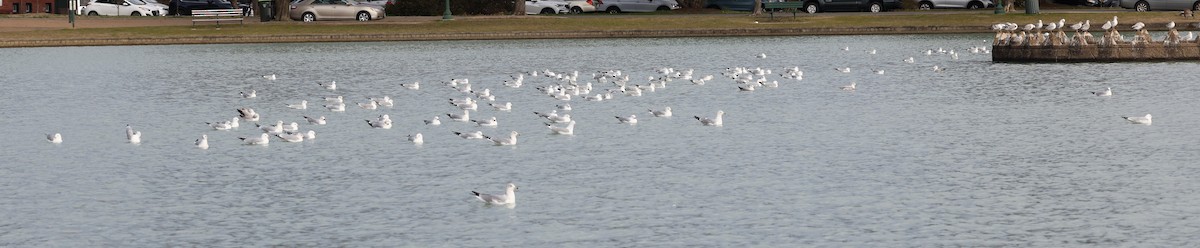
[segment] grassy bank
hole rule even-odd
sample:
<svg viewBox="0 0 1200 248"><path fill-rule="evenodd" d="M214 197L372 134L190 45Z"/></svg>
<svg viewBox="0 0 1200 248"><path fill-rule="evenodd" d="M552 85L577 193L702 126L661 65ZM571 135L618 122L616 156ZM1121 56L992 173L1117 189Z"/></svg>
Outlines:
<svg viewBox="0 0 1200 248"><path fill-rule="evenodd" d="M1195 19L1183 19L1172 12L1154 12L1142 13L1132 12L1043 14L1037 15L1015 14L998 15L975 12L926 14L913 12L884 15L828 15L824 14L806 15L796 18L777 16L773 21L766 18L733 14L719 15L669 14L606 16L593 15L564 17L560 16L537 16L521 17L499 16L458 17L453 21L439 21L434 18L394 18L363 23L357 22L327 22L309 23L287 22L248 23L244 25L224 25L219 31L208 25L193 29L189 25L100 28L91 28L6 32L0 40L110 39L114 38L147 39L175 37L264 36L299 35L340 35L505 33L531 31L578 32L634 30L692 30L757 29L832 28L882 27L978 27L982 33L992 24L1002 22L1031 23L1040 19L1049 22L1064 19L1071 23L1082 20L1093 20L1093 30L1098 30L1101 24L1115 15L1120 16L1124 29L1138 21L1146 22L1150 28L1162 28L1159 24L1174 20L1186 25ZM119 17L97 18L82 18L80 22L99 22L129 19L133 17ZM141 17L156 18L165 22L191 23L189 17Z"/></svg>

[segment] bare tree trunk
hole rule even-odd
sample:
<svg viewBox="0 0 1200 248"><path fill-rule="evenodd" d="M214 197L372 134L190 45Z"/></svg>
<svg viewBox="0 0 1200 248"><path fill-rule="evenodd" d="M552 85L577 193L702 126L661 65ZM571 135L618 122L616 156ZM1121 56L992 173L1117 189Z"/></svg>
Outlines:
<svg viewBox="0 0 1200 248"><path fill-rule="evenodd" d="M515 6L513 15L526 15L525 0L514 0Z"/></svg>
<svg viewBox="0 0 1200 248"><path fill-rule="evenodd" d="M274 6L273 7L275 11L274 13L274 19L278 21L292 21L288 15L290 5L290 1L286 0L274 0L273 2Z"/></svg>
<svg viewBox="0 0 1200 248"><path fill-rule="evenodd" d="M763 14L762 1L763 0L755 0L754 2L754 6L753 13L752 12L751 16L758 16Z"/></svg>

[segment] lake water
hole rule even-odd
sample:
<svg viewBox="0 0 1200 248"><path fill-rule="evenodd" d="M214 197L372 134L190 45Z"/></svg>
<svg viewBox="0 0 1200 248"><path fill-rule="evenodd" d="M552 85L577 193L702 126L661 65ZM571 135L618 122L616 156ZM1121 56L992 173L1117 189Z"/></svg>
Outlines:
<svg viewBox="0 0 1200 248"><path fill-rule="evenodd" d="M414 247L628 247L763 246L877 247L990 246L1077 247L1112 246L1195 247L1200 229L1199 102L1193 62L1163 63L993 64L988 55L967 53L969 47L990 45L990 34L961 35L772 37L207 45L0 49L0 127L0 142L0 247L304 246L309 247L409 246ZM619 95L608 101L556 100L534 89L559 81L527 75L522 88L503 87L501 81L526 71L580 72L580 83L592 82L592 72L615 69L631 75L631 84L644 84L659 68L694 69L694 76L715 75L705 86L678 79L640 97ZM316 130L317 139L292 144L274 138L268 146L245 146L238 138L260 134L250 121L233 131L214 131L204 123L234 118L238 107L252 107L262 114L262 123L299 122L302 130ZM498 112L482 102L472 118L498 117L497 129L447 120L443 114L460 111L445 99L467 97L440 82L467 77L475 89L491 89L498 102L513 102L513 112ZM805 71L802 81L767 77L781 86L743 93L721 72L730 67L766 68L778 74L795 65ZM535 114L569 102L577 124L574 136L553 135ZM474 198L470 192L500 193L508 181L519 185L515 207L488 206ZM494 146L488 141L460 139L451 132L480 130L497 137L514 130L521 133L516 146ZM354 104L386 95L396 100L393 107L365 111ZM347 112L335 113L322 108L322 97L337 95L347 98ZM363 121L387 113L396 123L392 129L372 129ZM723 127L702 126L692 116L708 117L725 110ZM143 132L143 144L131 145L123 137L126 123ZM1154 114L1154 125L1134 125L1119 117ZM674 118L653 118L646 110L673 107ZM939 47L960 53L959 59L922 53ZM303 116L328 116L327 126L306 125ZM192 141L207 133L211 149L196 149ZM638 115L637 125L618 124L614 116ZM62 132L63 144L46 143L45 133ZM405 136L422 132L426 144L412 145ZM1089 93L1112 86L1115 96L1099 97ZM422 121L442 114L441 126L425 126ZM594 83L593 94L616 87L609 83ZM308 99L307 111L284 107ZM237 92L257 90L257 99L243 99ZM316 85L336 80L336 92ZM420 91L399 87L420 80ZM856 81L853 93L837 88ZM275 73L279 79L271 82L259 76ZM835 72L834 67L852 67L850 73Z"/></svg>

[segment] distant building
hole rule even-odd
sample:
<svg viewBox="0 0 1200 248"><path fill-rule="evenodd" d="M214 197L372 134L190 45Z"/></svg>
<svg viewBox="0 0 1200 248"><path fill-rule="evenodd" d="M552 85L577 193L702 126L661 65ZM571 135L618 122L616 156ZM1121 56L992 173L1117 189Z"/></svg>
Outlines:
<svg viewBox="0 0 1200 248"><path fill-rule="evenodd" d="M67 7L68 5L68 0L0 0L0 14L15 14L38 13L46 13L65 14L69 11ZM86 0L81 0L82 2L86 2Z"/></svg>

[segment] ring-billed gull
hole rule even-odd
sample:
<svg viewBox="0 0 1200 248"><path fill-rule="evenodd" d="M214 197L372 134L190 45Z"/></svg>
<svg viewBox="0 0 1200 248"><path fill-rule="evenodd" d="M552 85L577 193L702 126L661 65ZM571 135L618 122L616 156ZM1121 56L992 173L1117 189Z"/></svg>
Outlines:
<svg viewBox="0 0 1200 248"><path fill-rule="evenodd" d="M649 112L655 117L670 117L672 116L672 112L670 107L669 106L664 108L664 110L658 111L660 110L656 110L650 109Z"/></svg>
<svg viewBox="0 0 1200 248"><path fill-rule="evenodd" d="M1145 116L1141 117L1121 117L1133 124L1143 124L1148 125L1152 124L1152 118L1151 114L1146 114Z"/></svg>
<svg viewBox="0 0 1200 248"><path fill-rule="evenodd" d="M564 114L562 115L548 116L547 119L555 123L563 123L570 122L572 119L570 114Z"/></svg>
<svg viewBox="0 0 1200 248"><path fill-rule="evenodd" d="M327 122L327 118L324 116L320 116L316 118L311 117L307 116L303 116L303 118L307 120L310 124L319 125L325 125Z"/></svg>
<svg viewBox="0 0 1200 248"><path fill-rule="evenodd" d="M498 125L497 117L491 117L490 119L480 120L472 120L470 121L475 123L479 126L492 127L497 127Z"/></svg>
<svg viewBox="0 0 1200 248"><path fill-rule="evenodd" d="M270 80L276 80L277 78L276 74L272 74L268 75L265 75L261 76L265 79Z"/></svg>
<svg viewBox="0 0 1200 248"><path fill-rule="evenodd" d="M62 137L60 133L54 133L52 134L47 134L47 138L48 142L56 144L61 144L62 142Z"/></svg>
<svg viewBox="0 0 1200 248"><path fill-rule="evenodd" d="M244 98L256 98L256 90L252 90L248 92L239 92L240 95Z"/></svg>
<svg viewBox="0 0 1200 248"><path fill-rule="evenodd" d="M239 137L239 139L243 140L244 144L247 145L268 145L269 143L269 136L267 133L263 133L260 137Z"/></svg>
<svg viewBox="0 0 1200 248"><path fill-rule="evenodd" d="M636 124L637 120L636 115L631 115L627 117L617 116L614 117L618 120L618 123L623 124Z"/></svg>
<svg viewBox="0 0 1200 248"><path fill-rule="evenodd" d="M307 100L302 100L300 103L296 104L286 104L287 107L292 109L296 109L303 110L307 108Z"/></svg>
<svg viewBox="0 0 1200 248"><path fill-rule="evenodd" d="M415 144L423 144L423 135L420 133L415 133L417 134L408 135L407 137L409 141Z"/></svg>
<svg viewBox="0 0 1200 248"><path fill-rule="evenodd" d="M845 86L841 86L840 89L846 91L852 91L856 90L856 82L852 82L851 84Z"/></svg>
<svg viewBox="0 0 1200 248"><path fill-rule="evenodd" d="M413 90L417 90L421 87L420 86L419 82L412 82L414 83L401 84L401 86L407 89Z"/></svg>
<svg viewBox="0 0 1200 248"><path fill-rule="evenodd" d="M319 81L318 85L321 86L326 89L331 90L336 90L337 86L336 85L336 81L332 81L328 83L320 83Z"/></svg>
<svg viewBox="0 0 1200 248"><path fill-rule="evenodd" d="M501 104L489 103L489 105L496 109L498 111L503 111L507 112L512 110L512 106L511 102L507 102L503 104Z"/></svg>
<svg viewBox="0 0 1200 248"><path fill-rule="evenodd" d="M446 115L452 120L462 122L467 122L469 119L469 111L464 109L462 114L452 113L447 113Z"/></svg>
<svg viewBox="0 0 1200 248"><path fill-rule="evenodd" d="M467 139L483 139L484 137L482 133L482 131L476 131L474 132L452 132L456 135L462 138Z"/></svg>
<svg viewBox="0 0 1200 248"><path fill-rule="evenodd" d="M723 126L723 116L725 112L718 110L715 117L710 119L710 118L696 116L693 117L698 120L702 125L707 126Z"/></svg>
<svg viewBox="0 0 1200 248"><path fill-rule="evenodd" d="M208 138L206 134L202 134L202 136L198 139L195 142L195 144L198 148L203 149L208 149L209 147L207 138Z"/></svg>
<svg viewBox="0 0 1200 248"><path fill-rule="evenodd" d="M546 125L554 134L567 135L573 135L573 131L576 121L572 121L567 123L567 125L562 127L554 126L550 123L546 123Z"/></svg>
<svg viewBox="0 0 1200 248"><path fill-rule="evenodd" d="M1106 88L1104 91L1092 92L1091 93L1097 96L1112 96L1113 94L1111 88L1112 87L1106 87Z"/></svg>
<svg viewBox="0 0 1200 248"><path fill-rule="evenodd" d="M126 133L128 142L132 144L140 144L141 142L141 134L143 134L139 131L135 131L131 126L127 124Z"/></svg>
<svg viewBox="0 0 1200 248"><path fill-rule="evenodd" d="M517 138L520 134L516 131L511 131L508 138L501 137L497 137L483 136L484 138L489 140L493 142L496 146L511 146L517 144Z"/></svg>
<svg viewBox="0 0 1200 248"><path fill-rule="evenodd" d="M304 136L306 136L302 133L278 133L280 134L275 134L275 136L287 142L300 142L304 140Z"/></svg>
<svg viewBox="0 0 1200 248"><path fill-rule="evenodd" d="M344 103L344 99L342 95L341 97L339 94L339 96L331 97L325 97L324 100L329 103Z"/></svg>
<svg viewBox="0 0 1200 248"><path fill-rule="evenodd" d="M382 115L376 120L365 120L369 126L373 127L374 128L389 129L391 128L393 123L389 116L385 114L386 115Z"/></svg>
<svg viewBox="0 0 1200 248"><path fill-rule="evenodd" d="M473 191L472 192L478 199L488 204L515 204L515 192L518 188L515 184L509 183L506 187L506 191L504 195L498 195L486 194Z"/></svg>
<svg viewBox="0 0 1200 248"><path fill-rule="evenodd" d="M434 119L428 120L424 120L424 123L427 125L439 125L441 124L440 119L440 117L436 116L432 118Z"/></svg>
<svg viewBox="0 0 1200 248"><path fill-rule="evenodd" d="M239 113L239 117L247 121L255 122L259 120L260 116L259 114L255 112L256 111L251 108L241 108L237 109Z"/></svg>

